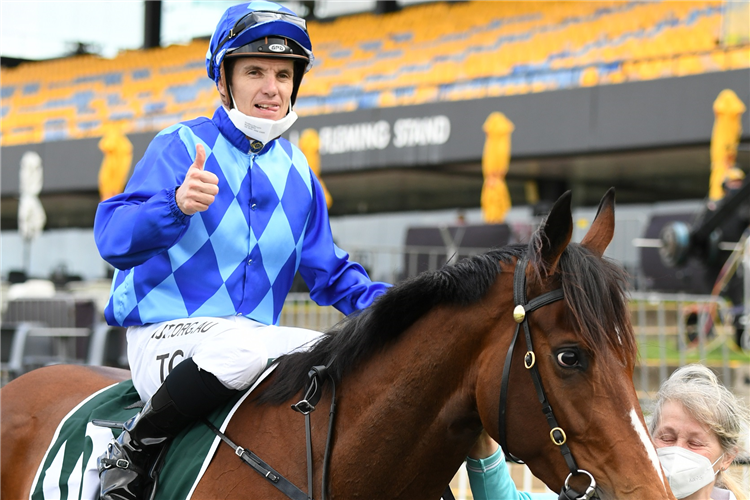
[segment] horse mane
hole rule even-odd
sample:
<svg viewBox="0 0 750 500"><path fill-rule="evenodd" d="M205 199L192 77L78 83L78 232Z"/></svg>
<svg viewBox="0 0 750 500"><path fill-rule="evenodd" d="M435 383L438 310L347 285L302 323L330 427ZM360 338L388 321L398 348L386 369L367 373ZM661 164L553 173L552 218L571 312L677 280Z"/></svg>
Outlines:
<svg viewBox="0 0 750 500"><path fill-rule="evenodd" d="M308 373L312 367L331 364L329 372L335 382L339 382L348 372L398 339L403 332L434 307L445 304L466 305L478 302L487 292L501 270L500 263L507 263L524 255L534 244L533 239L531 245L512 245L463 259L454 265L423 273L399 283L392 287L365 310L348 316L323 335L309 350L285 355L279 358L272 384L256 398L258 403L281 404L301 392L308 379ZM624 356L635 355L635 341L630 323L624 286L627 282L625 273L613 263L595 256L579 245L571 244L562 255L559 268L565 299L572 312L583 343L596 354L609 345L619 352L625 352ZM538 274L546 274L542 264L532 258L531 263Z"/></svg>

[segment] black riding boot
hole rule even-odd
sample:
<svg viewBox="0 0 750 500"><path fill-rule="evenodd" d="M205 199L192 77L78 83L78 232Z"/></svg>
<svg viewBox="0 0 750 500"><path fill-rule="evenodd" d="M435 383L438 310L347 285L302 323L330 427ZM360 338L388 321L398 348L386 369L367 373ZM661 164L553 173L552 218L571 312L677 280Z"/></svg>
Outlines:
<svg viewBox="0 0 750 500"><path fill-rule="evenodd" d="M157 392L146 404L141 412L126 422L120 436L109 444L106 453L97 460L101 485L100 496L102 500L147 500L148 490L152 483L151 472L159 456L174 436L194 420L179 410L169 395L166 385L162 385Z"/></svg>
<svg viewBox="0 0 750 500"><path fill-rule="evenodd" d="M206 415L237 392L222 385L213 374L199 369L192 359L188 358L173 369L162 385L146 404L140 413L126 422L120 436L109 444L106 453L97 459L101 485L100 500L147 500L151 493L153 482L152 470L171 440L193 421Z"/></svg>

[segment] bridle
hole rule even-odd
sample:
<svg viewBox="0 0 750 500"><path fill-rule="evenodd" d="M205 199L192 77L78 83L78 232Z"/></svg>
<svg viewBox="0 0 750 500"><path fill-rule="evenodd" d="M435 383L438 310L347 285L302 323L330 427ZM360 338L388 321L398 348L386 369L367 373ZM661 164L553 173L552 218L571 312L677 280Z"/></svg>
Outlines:
<svg viewBox="0 0 750 500"><path fill-rule="evenodd" d="M559 500L589 500L594 496L596 488L596 482L593 476L587 471L579 469L570 449L566 443L567 437L564 431L558 424L550 404L546 397L537 365L528 322L528 313L562 299L564 295L561 288L550 291L527 302L526 297L526 270L528 263L528 257L518 258L514 273L513 293L515 307L513 311L513 317L517 324L513 338L509 346L503 369L500 397L499 416L499 444L507 456L514 462L523 463L508 451L506 435L506 414L507 392L511 364L515 345L521 326L523 327L527 350L524 359L524 366L530 373L543 412L550 427L550 438L555 445L559 447L570 472L559 495ZM591 482L583 494L577 492L568 484L571 477L580 474L586 474Z"/></svg>

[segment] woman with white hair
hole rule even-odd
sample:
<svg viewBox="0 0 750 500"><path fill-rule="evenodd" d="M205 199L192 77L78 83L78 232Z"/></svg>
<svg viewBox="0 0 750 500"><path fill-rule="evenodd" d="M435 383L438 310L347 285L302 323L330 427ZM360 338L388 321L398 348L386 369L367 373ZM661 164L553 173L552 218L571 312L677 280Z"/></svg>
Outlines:
<svg viewBox="0 0 750 500"><path fill-rule="evenodd" d="M692 364L678 369L662 385L658 393L649 430L652 435L662 467L676 498L690 500L747 500L746 495L726 472L740 451L740 438L750 419L747 408L739 399L721 383L710 369L702 365Z"/></svg>
<svg viewBox="0 0 750 500"><path fill-rule="evenodd" d="M693 500L748 500L747 496L726 471L739 453L742 434L750 422L750 414L742 402L720 382L710 368L693 363L678 369L662 385L657 395L653 416L649 426L662 467L676 499ZM558 497L550 494L532 494L518 491L510 476L502 450L484 431L467 458L467 469L474 500L538 500Z"/></svg>

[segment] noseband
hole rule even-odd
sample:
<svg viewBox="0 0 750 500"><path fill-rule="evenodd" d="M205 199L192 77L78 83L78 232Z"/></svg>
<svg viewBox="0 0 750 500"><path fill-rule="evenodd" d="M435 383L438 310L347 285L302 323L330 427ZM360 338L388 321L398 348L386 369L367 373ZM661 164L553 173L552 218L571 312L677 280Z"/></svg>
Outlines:
<svg viewBox="0 0 750 500"><path fill-rule="evenodd" d="M555 445L560 447L561 452L570 471L559 496L559 500L588 500L593 497L596 487L596 483L592 475L587 471L579 469L566 442L567 437L564 431L558 424L550 404L546 397L537 365L531 337L528 316L530 312L557 301L563 299L563 292L561 288L546 293L526 303L526 276L525 272L528 264L528 257L518 258L514 274L514 303L513 318L518 323L507 353L503 369L500 398L499 417L499 426L500 446L512 461L519 463L523 463L508 451L506 436L506 413L507 391L512 358L521 325L523 326L527 349L524 359L524 366L530 373L543 412L550 427L550 438ZM589 477L590 483L585 492L581 494L572 489L569 484L570 477L583 473Z"/></svg>

